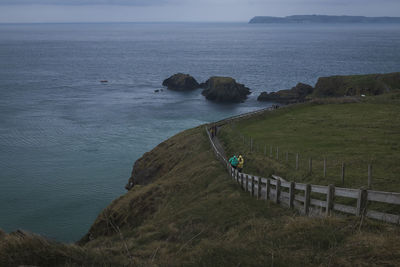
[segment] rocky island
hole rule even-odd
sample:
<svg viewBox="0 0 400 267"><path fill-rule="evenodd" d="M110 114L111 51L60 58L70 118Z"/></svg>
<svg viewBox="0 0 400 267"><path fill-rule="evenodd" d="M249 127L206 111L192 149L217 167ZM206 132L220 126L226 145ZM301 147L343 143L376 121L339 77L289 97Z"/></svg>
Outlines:
<svg viewBox="0 0 400 267"><path fill-rule="evenodd" d="M187 91L196 89L200 88L199 84L196 80L196 79L189 75L190 74L177 73L163 81L162 85L167 87L168 89L178 91Z"/></svg>
<svg viewBox="0 0 400 267"><path fill-rule="evenodd" d="M177 73L168 78L163 81L162 85L167 87L168 89L178 91L187 91L196 89L203 88L202 94L209 100L217 102L227 102L236 103L243 102L251 92L249 88L246 87L242 84L236 82L236 80L230 77L221 77L215 76L210 78L205 82L200 84L191 76L189 74Z"/></svg>
<svg viewBox="0 0 400 267"><path fill-rule="evenodd" d="M305 101L307 95L311 94L314 90L312 86L308 85L309 84L298 83L296 86L290 89L285 90L281 90L277 92L270 92L272 93L263 92L258 96L257 100L260 101L265 101L282 103L287 104L298 102L302 102Z"/></svg>
<svg viewBox="0 0 400 267"><path fill-rule="evenodd" d="M205 83L201 85L204 89L202 93L206 98L206 99L211 100L217 102L233 102L235 103L242 102L246 99L249 94L251 94L250 89L246 87L242 84L236 82L234 78L228 77L212 77L205 82Z"/></svg>

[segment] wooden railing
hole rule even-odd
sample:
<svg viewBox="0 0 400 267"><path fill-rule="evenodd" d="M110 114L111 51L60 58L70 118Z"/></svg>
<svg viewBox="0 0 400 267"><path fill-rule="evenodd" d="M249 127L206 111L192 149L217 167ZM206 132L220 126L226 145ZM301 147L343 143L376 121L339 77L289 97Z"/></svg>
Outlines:
<svg viewBox="0 0 400 267"><path fill-rule="evenodd" d="M276 203L288 206L290 208L297 208L302 213L307 215L316 212L328 215L335 211L359 216L363 216L391 223L400 224L400 216L398 215L368 209L369 202L378 202L388 204L400 205L400 193L369 190L363 188L359 189L355 189L336 187L332 185L327 186L298 183L286 181L277 177L266 178L238 172L236 169L232 168L228 161L218 149L210 135L207 126L206 128L207 134L215 155L227 170L230 176L240 185L242 189L258 199L272 200ZM335 201L336 197L356 200L355 206L341 204ZM312 198L312 194L320 194L322 199ZM252 114L259 113L254 111Z"/></svg>

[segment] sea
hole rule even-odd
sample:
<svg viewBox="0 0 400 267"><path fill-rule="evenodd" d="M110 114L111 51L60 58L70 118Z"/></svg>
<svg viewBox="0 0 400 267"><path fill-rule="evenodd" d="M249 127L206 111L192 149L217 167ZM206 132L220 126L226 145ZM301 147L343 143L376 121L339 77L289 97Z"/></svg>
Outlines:
<svg viewBox="0 0 400 267"><path fill-rule="evenodd" d="M87 231L98 215L110 202L126 192L124 188L136 160L159 143L183 130L231 116L271 106L273 103L256 101L257 97L263 91L270 92L293 87L299 82L314 85L320 76L396 72L400 71L400 26L395 24L323 24L174 23L116 23L66 24L0 24L0 229L10 232L20 229L36 233L57 241L72 242L79 240ZM162 87L162 80L178 72L192 74L200 83L212 76L231 76L251 89L252 93L243 104L219 104L208 101L201 94L201 89L188 92L174 92Z"/></svg>

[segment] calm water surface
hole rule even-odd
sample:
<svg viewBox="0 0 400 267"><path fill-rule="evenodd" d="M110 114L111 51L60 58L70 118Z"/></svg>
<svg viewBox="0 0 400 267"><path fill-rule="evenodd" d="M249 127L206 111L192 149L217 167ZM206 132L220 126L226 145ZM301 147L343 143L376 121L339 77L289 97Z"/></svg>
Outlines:
<svg viewBox="0 0 400 267"><path fill-rule="evenodd" d="M0 228L6 231L13 231L20 228L35 232L62 241L74 241L83 236L101 210L122 193L134 161L163 140L185 129L233 115L269 106L271 103L257 103L256 98L261 91L272 91L289 88L300 82L314 84L320 75L379 73L400 71L400 27L396 25L265 25L232 24L46 24L0 25ZM214 75L232 76L252 89L253 93L245 103L233 105L218 105L206 101L199 90L187 93L178 93L165 90L159 94L153 91L161 88L162 80L177 72L190 73L201 82ZM102 79L108 80L109 84L99 84Z"/></svg>

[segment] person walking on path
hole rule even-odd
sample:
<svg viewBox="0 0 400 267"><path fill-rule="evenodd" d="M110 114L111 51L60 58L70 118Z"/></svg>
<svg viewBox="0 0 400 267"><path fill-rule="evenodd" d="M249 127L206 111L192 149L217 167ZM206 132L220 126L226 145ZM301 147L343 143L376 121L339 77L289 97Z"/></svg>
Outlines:
<svg viewBox="0 0 400 267"><path fill-rule="evenodd" d="M229 159L229 162L234 169L236 169L239 162L238 163L238 159L235 155L233 156Z"/></svg>
<svg viewBox="0 0 400 267"><path fill-rule="evenodd" d="M215 134L214 127L212 127L211 126L210 131L211 138L214 138Z"/></svg>
<svg viewBox="0 0 400 267"><path fill-rule="evenodd" d="M238 163L237 168L239 172L242 172L243 167L244 163L244 159L243 159L242 155L239 155L238 159Z"/></svg>

